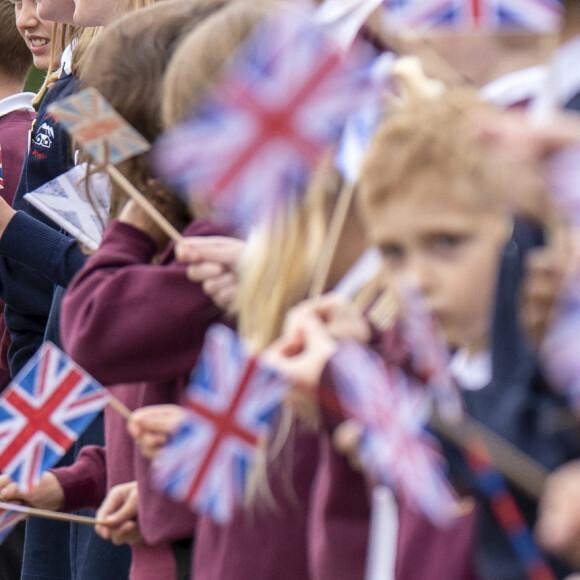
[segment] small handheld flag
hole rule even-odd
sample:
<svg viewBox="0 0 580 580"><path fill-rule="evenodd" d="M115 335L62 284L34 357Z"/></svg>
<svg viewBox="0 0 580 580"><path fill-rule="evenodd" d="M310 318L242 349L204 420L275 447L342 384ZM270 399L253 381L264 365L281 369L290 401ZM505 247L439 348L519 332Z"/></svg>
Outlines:
<svg viewBox="0 0 580 580"><path fill-rule="evenodd" d="M87 196L84 181L87 169L86 164L81 164L43 185L34 191L23 196L28 202L92 250L96 250L100 244L103 233L104 226L107 222L110 202L111 185L108 176L102 173L93 174L89 178L91 186L91 203Z"/></svg>
<svg viewBox="0 0 580 580"><path fill-rule="evenodd" d="M155 164L161 176L196 202L211 209L221 219L239 225L255 219L257 210L270 210L284 197L303 190L311 169L327 146L337 140L347 115L362 104L368 95L369 82L360 65L369 61L371 55L361 49L352 51L348 58L308 19L286 9L265 20L242 47L213 90L186 123L163 136L155 146Z"/></svg>
<svg viewBox="0 0 580 580"><path fill-rule="evenodd" d="M191 413L178 432L162 452L154 464L154 483L176 500L185 502L193 509L207 513L220 523L229 520L235 506L243 497L246 478L260 440L267 434L288 388L286 381L273 371L265 367L256 359L246 355L238 337L232 330L222 325L214 325L207 333L204 348L192 377L185 404Z"/></svg>
<svg viewBox="0 0 580 580"><path fill-rule="evenodd" d="M410 504L420 509L435 523L442 524L449 520L454 511L455 503L454 495L442 471L444 461L436 446L436 441L425 430L430 411L430 402L424 391L409 384L403 372L397 368L386 368L378 356L354 342L341 344L339 351L331 360L331 371L338 395L346 414L362 424L364 432L359 448L359 456L366 471L374 478L408 497Z"/></svg>
<svg viewBox="0 0 580 580"><path fill-rule="evenodd" d="M60 100L49 107L49 112L54 115L70 134L73 138L77 140L96 162L103 164L115 164L149 150L150 146L147 140L136 131L105 99L95 88L90 87L66 99Z"/></svg>
<svg viewBox="0 0 580 580"><path fill-rule="evenodd" d="M398 30L410 29L422 31L437 28L443 28L459 30L513 31L524 30L542 32L554 32L558 30L561 22L562 4L560 0L385 0L385 22L387 27Z"/></svg>
<svg viewBox="0 0 580 580"><path fill-rule="evenodd" d="M12 531L18 522L22 521L28 517L24 514L13 511L8 510L0 509L0 545Z"/></svg>
<svg viewBox="0 0 580 580"><path fill-rule="evenodd" d="M52 343L46 341L12 381L0 398L0 471L10 476L17 484L21 491L28 492L38 483L43 473L57 462L108 402L108 392L94 380Z"/></svg>
<svg viewBox="0 0 580 580"><path fill-rule="evenodd" d="M401 321L403 339L409 346L411 350L411 361L413 374L418 377L421 383L430 387L435 395L440 406L440 410L447 419L457 421L461 419L463 412L463 406L459 389L448 370L449 358L446 341L427 304L425 298L416 284L398 284L397 289L405 310L405 314Z"/></svg>

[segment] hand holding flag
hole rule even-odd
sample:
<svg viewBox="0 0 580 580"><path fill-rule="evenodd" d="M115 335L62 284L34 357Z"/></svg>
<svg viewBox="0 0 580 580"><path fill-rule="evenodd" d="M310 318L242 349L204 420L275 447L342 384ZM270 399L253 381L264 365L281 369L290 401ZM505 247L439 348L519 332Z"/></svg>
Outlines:
<svg viewBox="0 0 580 580"><path fill-rule="evenodd" d="M0 471L8 475L17 483L20 490L25 493L31 490L39 481L43 473L57 462L108 402L109 396L106 390L101 386L53 344L46 341L0 396Z"/></svg>
<svg viewBox="0 0 580 580"><path fill-rule="evenodd" d="M154 484L176 500L185 502L193 509L207 513L218 522L229 520L237 503L242 499L247 476L260 441L268 432L287 390L286 381L269 369L265 368L256 358L247 356L239 340L233 331L222 325L215 325L207 332L204 348L192 377L185 404L190 414L171 441L154 463Z"/></svg>
<svg viewBox="0 0 580 580"><path fill-rule="evenodd" d="M364 469L375 479L394 488L395 491L407 497L411 505L418 506L434 523L443 524L451 518L455 509L455 500L453 492L442 471L443 459L436 447L436 441L424 430L431 410L429 401L419 389L412 387L400 369L385 367L377 356L355 343L344 343L331 361L331 370L335 387L345 414L364 426L359 446L359 456Z"/></svg>

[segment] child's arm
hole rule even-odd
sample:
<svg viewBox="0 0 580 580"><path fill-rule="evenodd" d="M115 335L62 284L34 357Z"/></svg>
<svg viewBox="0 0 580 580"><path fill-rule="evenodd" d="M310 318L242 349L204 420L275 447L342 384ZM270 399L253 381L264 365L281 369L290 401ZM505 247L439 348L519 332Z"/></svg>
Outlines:
<svg viewBox="0 0 580 580"><path fill-rule="evenodd" d="M22 493L8 475L0 474L0 500L10 502L23 502L33 507L71 512L86 508L91 508L95 509L101 505L106 493L106 477L105 448L91 445L84 447L73 465L53 469L44 473L39 483L28 493Z"/></svg>
<svg viewBox="0 0 580 580"><path fill-rule="evenodd" d="M72 282L63 301L61 323L63 344L73 359L104 384L168 379L187 374L192 370L198 353L195 344L200 350L206 329L220 318L221 312L204 292L200 284L194 284L186 278L186 264L173 261L164 265L152 265L151 262L158 250L155 241L143 231L127 223L113 222L107 228L100 248ZM218 233L208 222L198 221L185 230L186 235L210 235Z"/></svg>

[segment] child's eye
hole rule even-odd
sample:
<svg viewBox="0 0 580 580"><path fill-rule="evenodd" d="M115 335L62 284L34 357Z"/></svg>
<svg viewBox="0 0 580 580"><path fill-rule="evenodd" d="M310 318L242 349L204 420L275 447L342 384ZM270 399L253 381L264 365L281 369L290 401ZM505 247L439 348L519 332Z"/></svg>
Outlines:
<svg viewBox="0 0 580 580"><path fill-rule="evenodd" d="M449 234L439 234L432 238L429 245L434 252L447 255L459 249L466 241L467 237L463 235Z"/></svg>
<svg viewBox="0 0 580 580"><path fill-rule="evenodd" d="M381 253L384 258L393 261L401 259L404 255L404 251L402 247L398 245L394 244L382 244L380 248Z"/></svg>

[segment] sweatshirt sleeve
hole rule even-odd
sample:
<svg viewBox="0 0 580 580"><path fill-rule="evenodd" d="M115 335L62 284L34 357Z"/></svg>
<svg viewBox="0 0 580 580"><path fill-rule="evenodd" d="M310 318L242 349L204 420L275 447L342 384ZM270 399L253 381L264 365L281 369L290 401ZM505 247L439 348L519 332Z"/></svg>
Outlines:
<svg viewBox="0 0 580 580"><path fill-rule="evenodd" d="M62 233L22 211L18 211L10 221L0 240L0 254L7 258L15 260L35 270L55 284L63 287L67 287L70 281L83 265L86 258L75 239Z"/></svg>
<svg viewBox="0 0 580 580"><path fill-rule="evenodd" d="M151 265L156 250L152 239L141 231L125 223L113 222L107 227L101 246L70 284L62 304L61 329L63 345L74 360L105 385L146 381L167 380L189 373L195 364L207 328L221 317L221 312L204 292L200 284L189 281L186 276L186 264L175 261L160 265ZM206 223L195 223L186 230L186 235L212 235L218 233Z"/></svg>
<svg viewBox="0 0 580 580"><path fill-rule="evenodd" d="M106 456L106 449L92 444L83 448L75 462L71 465L50 470L57 478L64 491L65 502L62 511L72 512L87 508L98 509L105 498L107 489Z"/></svg>

